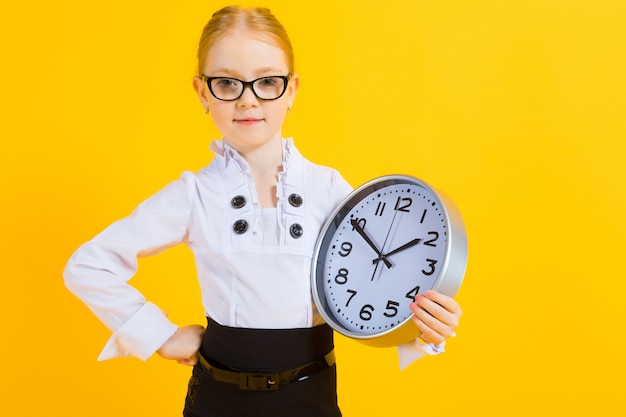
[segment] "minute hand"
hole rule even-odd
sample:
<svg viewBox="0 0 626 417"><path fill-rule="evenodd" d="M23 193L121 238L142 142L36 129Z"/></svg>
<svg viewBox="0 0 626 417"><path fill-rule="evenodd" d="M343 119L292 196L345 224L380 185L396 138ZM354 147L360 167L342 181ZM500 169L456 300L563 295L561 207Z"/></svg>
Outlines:
<svg viewBox="0 0 626 417"><path fill-rule="evenodd" d="M358 233L368 244L376 253L379 257L377 261L383 260L383 261L388 268L391 268L392 264L386 258L369 237L363 229L355 219L351 219L350 223L353 227Z"/></svg>
<svg viewBox="0 0 626 417"><path fill-rule="evenodd" d="M422 240L417 238L409 242L408 242L401 246L385 254L380 253L378 258L377 258L373 260L373 264L377 264L380 260L386 261L386 258L387 257L409 248L418 244ZM390 267L387 263L387 262L384 263L389 267Z"/></svg>

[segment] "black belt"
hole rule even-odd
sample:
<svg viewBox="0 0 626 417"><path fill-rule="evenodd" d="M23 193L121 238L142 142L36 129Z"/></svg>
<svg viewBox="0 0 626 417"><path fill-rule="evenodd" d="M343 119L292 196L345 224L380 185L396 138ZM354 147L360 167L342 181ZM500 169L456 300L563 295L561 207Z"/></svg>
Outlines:
<svg viewBox="0 0 626 417"><path fill-rule="evenodd" d="M274 373L248 372L241 371L218 364L209 360L201 353L198 354L200 364L215 380L237 385L243 390L268 391L277 390L281 384L285 384L305 380L311 375L333 366L335 362L335 354L333 349L328 354L317 360L293 369Z"/></svg>

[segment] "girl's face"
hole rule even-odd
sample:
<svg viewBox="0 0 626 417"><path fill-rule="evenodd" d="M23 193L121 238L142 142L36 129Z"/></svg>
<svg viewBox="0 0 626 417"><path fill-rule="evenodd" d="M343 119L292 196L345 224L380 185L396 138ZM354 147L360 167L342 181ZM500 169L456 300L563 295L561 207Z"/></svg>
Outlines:
<svg viewBox="0 0 626 417"><path fill-rule="evenodd" d="M282 134L282 126L288 109L293 103L299 80L296 75L292 75L284 94L276 100L259 100L249 87L245 88L243 94L239 99L232 101L220 101L212 95L205 81L198 77L194 78L194 87L204 107L209 109L216 127L220 130L226 143L244 154L281 138ZM245 81L249 81L268 76L288 76L288 68L284 52L276 45L260 41L257 37L245 31L236 31L216 41L207 53L203 74L208 77L229 77Z"/></svg>

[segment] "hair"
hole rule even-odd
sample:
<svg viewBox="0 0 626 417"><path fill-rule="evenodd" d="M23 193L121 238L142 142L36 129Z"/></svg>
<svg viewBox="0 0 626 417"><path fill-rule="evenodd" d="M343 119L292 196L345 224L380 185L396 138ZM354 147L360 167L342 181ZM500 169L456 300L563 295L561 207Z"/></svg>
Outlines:
<svg viewBox="0 0 626 417"><path fill-rule="evenodd" d="M203 29L200 40L197 53L198 63L198 73L201 74L204 68L206 57L208 52L215 42L224 36L238 29L246 30L260 36L265 40L269 40L282 49L286 57L289 73L294 74L294 55L292 46L286 30L269 9L265 8L255 7L246 8L239 6L229 6L219 10L213 14L210 20Z"/></svg>

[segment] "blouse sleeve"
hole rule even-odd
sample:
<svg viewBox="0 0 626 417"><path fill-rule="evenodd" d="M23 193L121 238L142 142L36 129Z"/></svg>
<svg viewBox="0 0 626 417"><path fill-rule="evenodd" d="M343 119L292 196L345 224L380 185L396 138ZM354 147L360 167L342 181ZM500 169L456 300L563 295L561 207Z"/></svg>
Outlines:
<svg viewBox="0 0 626 417"><path fill-rule="evenodd" d="M71 257L64 271L64 277L67 288L85 303L88 307L113 333L98 359L103 360L121 356L133 356L145 360L160 348L178 329L156 305L146 301L145 296L127 283L137 270L137 257L154 254L183 242L186 236L195 187L195 175L185 172L180 180L173 182L138 206L131 215L114 223L91 240L80 247Z"/></svg>

